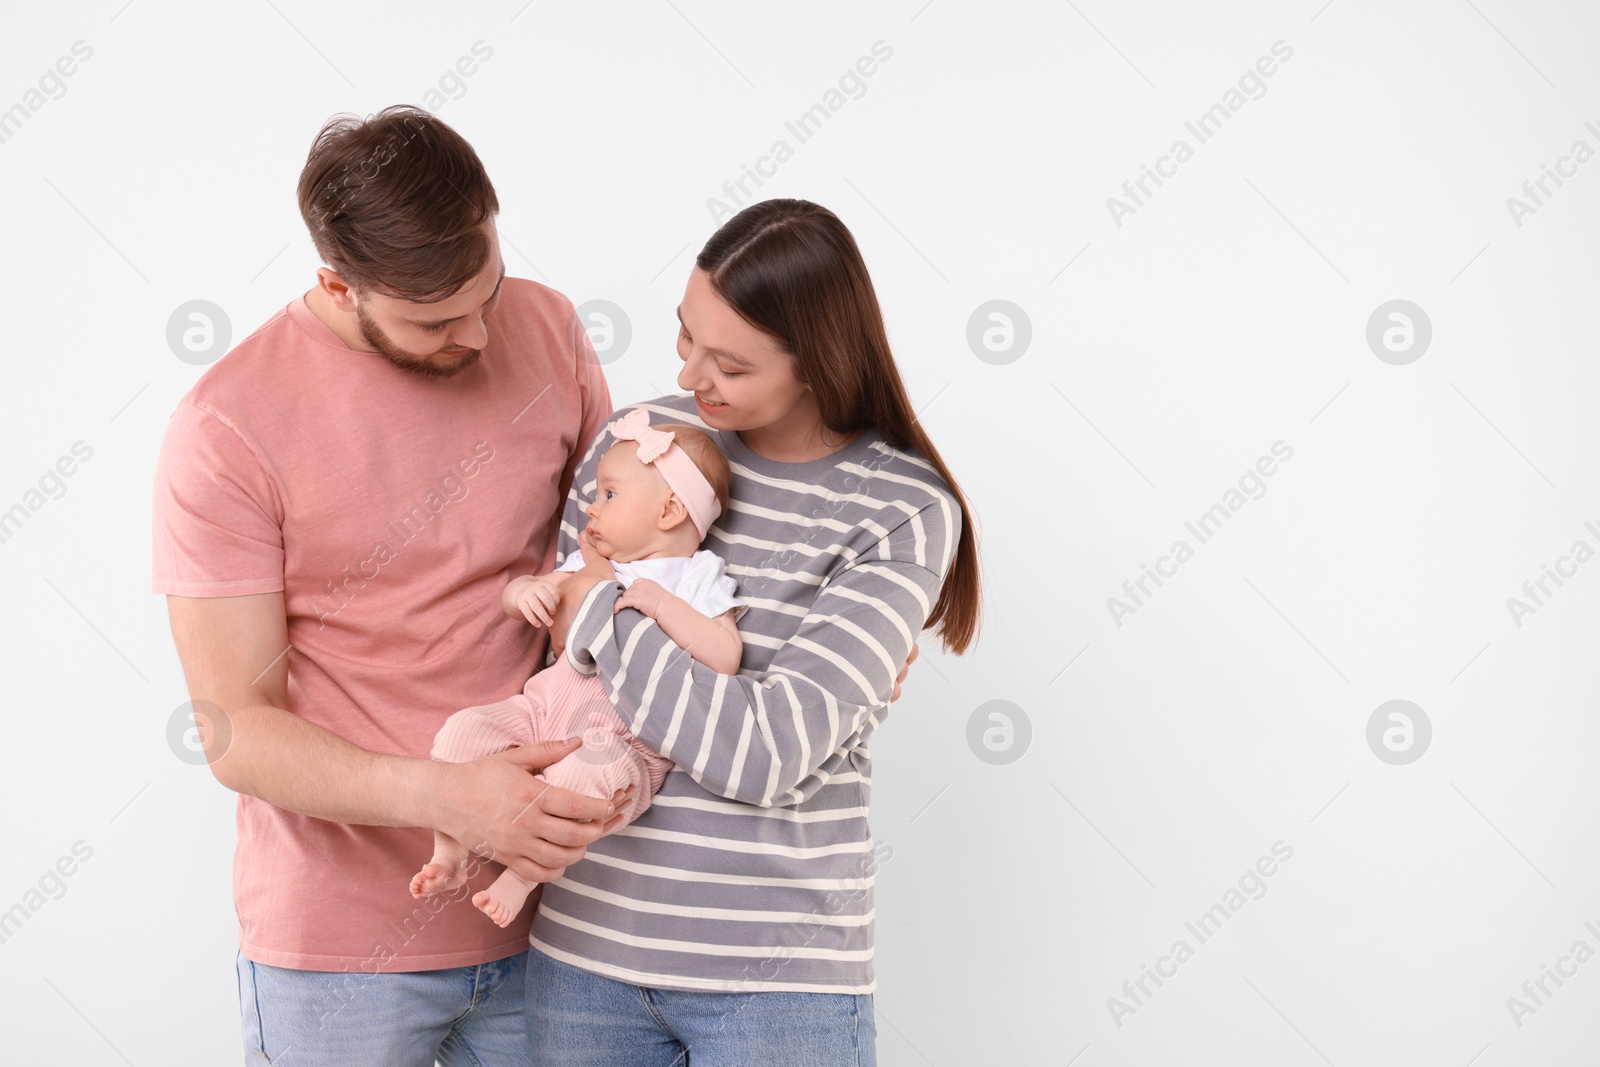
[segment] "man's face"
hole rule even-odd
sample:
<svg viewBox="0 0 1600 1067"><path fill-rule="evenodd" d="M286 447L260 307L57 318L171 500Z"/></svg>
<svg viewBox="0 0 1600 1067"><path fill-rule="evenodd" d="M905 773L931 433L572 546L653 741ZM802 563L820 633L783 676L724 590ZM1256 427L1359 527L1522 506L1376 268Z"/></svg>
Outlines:
<svg viewBox="0 0 1600 1067"><path fill-rule="evenodd" d="M494 228L487 227L492 251L481 273L450 297L433 303L417 303L374 292L357 294L355 316L364 341L401 369L431 377L450 378L477 362L488 339L488 321L498 304L505 270Z"/></svg>

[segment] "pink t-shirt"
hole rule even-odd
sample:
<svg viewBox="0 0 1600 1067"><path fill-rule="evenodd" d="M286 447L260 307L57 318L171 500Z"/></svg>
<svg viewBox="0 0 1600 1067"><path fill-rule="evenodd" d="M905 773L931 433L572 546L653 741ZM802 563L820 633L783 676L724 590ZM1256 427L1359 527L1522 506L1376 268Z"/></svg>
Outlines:
<svg viewBox="0 0 1600 1067"><path fill-rule="evenodd" d="M153 509L154 592L190 597L224 597L283 591L288 625L288 710L370 751L427 759L437 729L455 710L515 695L546 657L547 633L504 615L499 596L511 573L551 571L562 508L574 471L612 407L605 378L567 298L533 281L506 277L481 360L451 379L428 378L394 367L384 356L350 350L298 297L209 369L176 407L158 460ZM501 930L461 896L419 902L409 895L408 881L432 853L430 830L343 825L305 816L243 794L238 799L234 886L242 952L258 963L308 970L403 971L470 965L510 956L527 948L529 913ZM499 870L483 864L473 888L485 888Z"/></svg>

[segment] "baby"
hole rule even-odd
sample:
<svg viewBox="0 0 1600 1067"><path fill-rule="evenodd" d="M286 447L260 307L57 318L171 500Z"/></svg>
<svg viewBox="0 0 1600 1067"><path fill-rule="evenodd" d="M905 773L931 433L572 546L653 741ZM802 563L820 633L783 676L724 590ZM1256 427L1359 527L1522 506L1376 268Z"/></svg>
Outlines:
<svg viewBox="0 0 1600 1067"><path fill-rule="evenodd" d="M718 554L698 548L728 499L729 469L725 456L702 431L680 423L652 429L646 409L636 408L611 425L615 442L597 465L595 500L585 509L588 520L579 545L608 560L624 589L615 606L636 608L655 620L672 640L698 661L722 674L737 674L743 645L734 621L747 609ZM553 785L596 798L608 798L632 784L638 788L620 826L632 822L646 809L673 764L633 736L606 695L600 675L579 673L561 653L565 635L551 634L557 662L532 676L521 693L498 703L464 709L450 716L436 736L432 758L462 763L513 747L581 735L584 744L539 775ZM578 549L552 574L512 578L501 595L503 610L536 626L551 626L567 579L586 564ZM410 883L413 897L453 890L465 881L466 846L436 830L434 855ZM507 868L489 888L473 895L473 903L503 928L521 911L533 887Z"/></svg>

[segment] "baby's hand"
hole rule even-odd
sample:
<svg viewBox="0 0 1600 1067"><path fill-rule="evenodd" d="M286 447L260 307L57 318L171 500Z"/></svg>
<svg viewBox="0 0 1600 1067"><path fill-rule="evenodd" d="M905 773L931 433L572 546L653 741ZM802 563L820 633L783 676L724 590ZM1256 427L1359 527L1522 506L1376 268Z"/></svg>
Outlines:
<svg viewBox="0 0 1600 1067"><path fill-rule="evenodd" d="M663 586L649 579L639 578L632 582L617 598L614 605L614 613L625 608L633 608L640 611L648 617L655 618L659 608L670 595Z"/></svg>
<svg viewBox="0 0 1600 1067"><path fill-rule="evenodd" d="M561 598L559 587L543 576L533 576L524 581L513 595L513 603L532 626L551 626Z"/></svg>

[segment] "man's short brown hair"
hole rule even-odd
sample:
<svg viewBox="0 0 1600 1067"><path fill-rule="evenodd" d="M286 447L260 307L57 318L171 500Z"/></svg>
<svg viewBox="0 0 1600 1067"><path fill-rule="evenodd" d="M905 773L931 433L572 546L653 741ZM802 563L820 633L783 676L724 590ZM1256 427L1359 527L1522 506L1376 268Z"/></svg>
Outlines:
<svg viewBox="0 0 1600 1067"><path fill-rule="evenodd" d="M359 293L376 292L422 304L449 298L483 270L492 249L482 227L499 212L496 193L476 152L458 133L425 110L398 104L364 120L352 115L335 116L318 133L298 183L299 207L320 256Z"/></svg>

